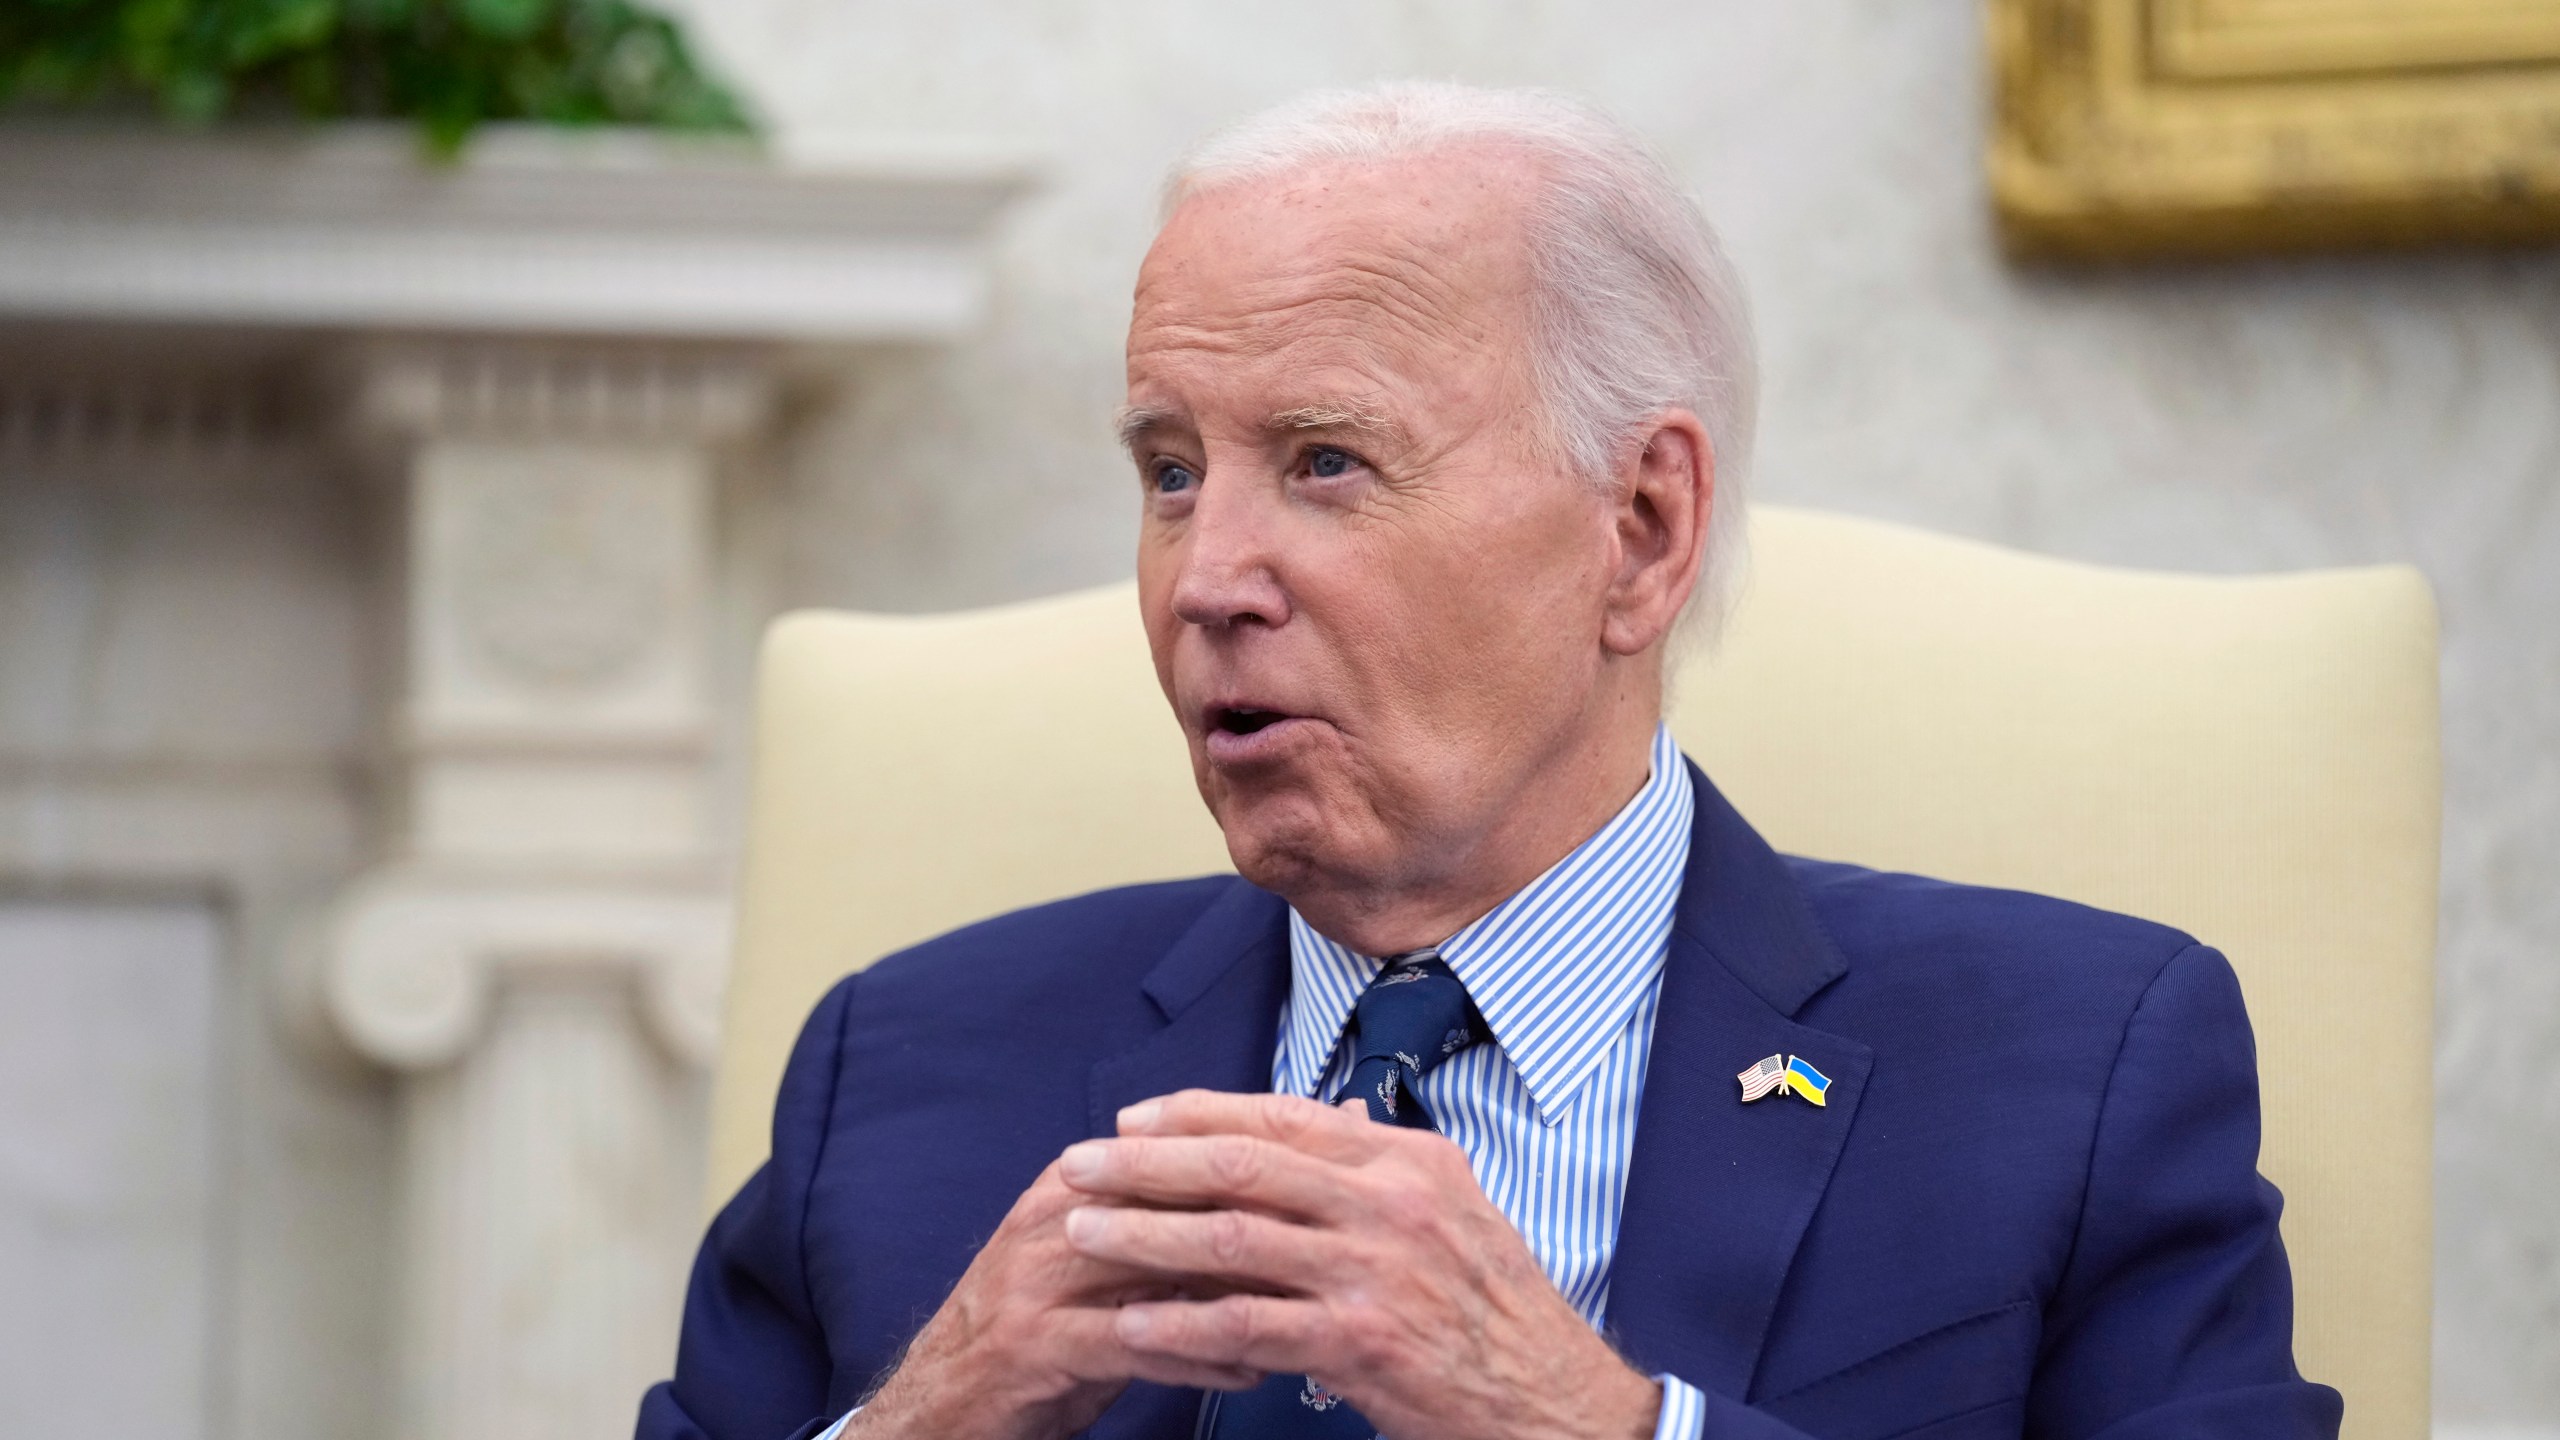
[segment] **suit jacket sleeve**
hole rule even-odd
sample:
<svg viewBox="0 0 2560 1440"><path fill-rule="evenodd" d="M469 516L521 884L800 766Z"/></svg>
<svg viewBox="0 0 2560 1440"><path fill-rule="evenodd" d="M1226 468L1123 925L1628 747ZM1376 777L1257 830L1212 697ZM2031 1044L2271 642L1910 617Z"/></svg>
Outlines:
<svg viewBox="0 0 2560 1440"><path fill-rule="evenodd" d="M2193 944L2164 965L2128 1021L2099 1116L2075 1246L2046 1309L2043 1345L2029 1403L2030 1433L2115 1440L2207 1436L2302 1440L2336 1435L2342 1409L2337 1392L2302 1380L2293 1363L2291 1276L2277 1228L2282 1198L2257 1172L2260 1126L2254 1043L2236 978L2220 953Z"/></svg>
<svg viewBox="0 0 2560 1440"><path fill-rule="evenodd" d="M855 979L847 978L817 1006L795 1046L777 1098L771 1156L714 1220L700 1250L690 1279L673 1379L651 1387L641 1403L636 1440L790 1440L817 1435L839 1418L826 1410L833 1366L808 1287L801 1249L809 1195L828 1132Z"/></svg>

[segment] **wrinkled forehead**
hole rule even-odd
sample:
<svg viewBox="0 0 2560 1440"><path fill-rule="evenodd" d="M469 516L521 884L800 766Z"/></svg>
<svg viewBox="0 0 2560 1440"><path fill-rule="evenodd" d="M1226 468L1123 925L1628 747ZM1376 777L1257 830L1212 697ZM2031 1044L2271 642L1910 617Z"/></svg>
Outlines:
<svg viewBox="0 0 2560 1440"><path fill-rule="evenodd" d="M1130 378L1135 385L1164 367L1211 357L1320 359L1366 351L1407 364L1448 363L1516 353L1527 317L1530 270L1526 201L1532 179L1524 161L1501 153L1461 151L1383 161L1318 163L1285 174L1232 180L1191 195L1169 217L1140 271L1129 340Z"/></svg>

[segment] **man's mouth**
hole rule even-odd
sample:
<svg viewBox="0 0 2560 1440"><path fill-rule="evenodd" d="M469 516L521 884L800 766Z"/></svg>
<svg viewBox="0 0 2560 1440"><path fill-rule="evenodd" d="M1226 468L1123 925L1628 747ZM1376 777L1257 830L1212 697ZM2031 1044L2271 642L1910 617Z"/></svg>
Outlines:
<svg viewBox="0 0 2560 1440"><path fill-rule="evenodd" d="M1253 708L1233 707L1221 707L1214 712L1212 728L1229 735L1246 736L1255 734L1289 717L1277 711Z"/></svg>
<svg viewBox="0 0 2560 1440"><path fill-rule="evenodd" d="M1313 721L1308 717L1248 703L1208 707L1203 742L1209 760L1221 766L1253 766L1278 760L1293 744L1313 730Z"/></svg>

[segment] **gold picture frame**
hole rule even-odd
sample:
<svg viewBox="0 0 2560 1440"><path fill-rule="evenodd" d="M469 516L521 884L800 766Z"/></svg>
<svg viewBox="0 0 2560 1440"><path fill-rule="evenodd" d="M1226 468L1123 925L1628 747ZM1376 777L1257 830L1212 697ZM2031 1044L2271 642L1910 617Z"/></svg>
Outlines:
<svg viewBox="0 0 2560 1440"><path fill-rule="evenodd" d="M2470 242L2513 243L2560 239L2560 0L1985 0L1997 97L1988 173L2005 246L2019 256L2101 259Z"/></svg>

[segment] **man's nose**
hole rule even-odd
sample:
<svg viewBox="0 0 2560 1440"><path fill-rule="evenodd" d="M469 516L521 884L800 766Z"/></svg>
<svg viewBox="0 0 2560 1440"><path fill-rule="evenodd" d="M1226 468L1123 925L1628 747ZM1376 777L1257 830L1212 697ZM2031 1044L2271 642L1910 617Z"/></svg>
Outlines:
<svg viewBox="0 0 2560 1440"><path fill-rule="evenodd" d="M1251 623L1272 627L1286 622L1290 607L1276 569L1275 518L1253 484L1232 480L1204 482L1185 526L1183 561L1172 594L1172 609L1183 623L1212 628Z"/></svg>

